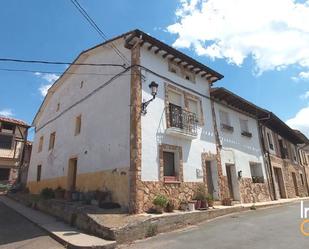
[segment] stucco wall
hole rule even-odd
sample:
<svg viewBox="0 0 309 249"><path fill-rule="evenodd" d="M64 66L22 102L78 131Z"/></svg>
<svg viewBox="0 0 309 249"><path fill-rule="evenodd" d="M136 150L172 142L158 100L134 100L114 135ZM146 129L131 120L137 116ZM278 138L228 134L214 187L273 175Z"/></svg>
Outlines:
<svg viewBox="0 0 309 249"><path fill-rule="evenodd" d="M165 97L165 84L173 84L172 82L163 79L148 72L142 71L143 75L145 76L142 87L142 96L143 100L147 100L151 98L150 91L148 85L153 81L159 84L158 93L155 100L148 106L146 115L142 117L142 169L141 176L143 181L159 181L159 144L167 144L181 146L183 157L183 174L184 182L202 182L203 178L197 178L196 169L202 170L201 153L206 152L216 153L215 141L213 129L213 125L211 115L210 100L188 90L188 92L202 99L202 105L204 120L204 126L198 128L198 135L196 139L190 140L166 134ZM163 59L161 55L150 52L144 47L142 47L141 59L142 65L186 87L194 90L205 95L209 96L208 84L204 78L196 77L196 84L182 78L175 74L168 71L168 64L167 59Z"/></svg>
<svg viewBox="0 0 309 249"><path fill-rule="evenodd" d="M68 169L68 160L73 157L77 157L77 175L83 175L98 172L129 168L130 161L129 154L130 104L130 71L121 76L105 87L97 91L87 99L82 99L124 69L119 67L106 67L82 66L72 67L70 73L63 77L62 82L50 96L46 106L36 125L37 131L34 140L28 178L29 186L35 189L37 169L37 165L42 165L41 181L62 181L62 177L66 177ZM88 56L83 55L79 62L86 63L111 63L124 64L110 47L99 47L92 51L88 52ZM83 177L79 177L77 187L85 190L89 189L114 188L109 190L119 191L117 186L105 183L99 179L95 185L97 178L93 178L93 184L84 184L80 181L90 181ZM80 114L82 118L81 133L75 137L75 119ZM56 132L56 136L54 149L48 151L49 137L51 132ZM38 153L39 138L44 135L43 151ZM130 60L130 51L124 48L123 44L118 47ZM41 129L43 125L54 118L54 120ZM76 103L68 112L62 112ZM56 111L58 103L60 103L60 110ZM83 86L81 89L81 81L83 81ZM45 184L36 184L40 186Z"/></svg>
<svg viewBox="0 0 309 249"><path fill-rule="evenodd" d="M252 117L245 115L219 103L215 103L215 109L219 135L222 146L221 153L221 158L223 173L226 177L226 164L235 164L235 169L232 173L233 180L234 196L236 200L244 201L244 197L242 197L243 190L241 188L248 185L248 181L244 185L238 178L238 172L242 170L242 175L243 179L251 179L250 162L262 164L261 165L263 171L264 181L267 182L264 163L258 130L257 121ZM230 124L234 129L233 131L227 131L222 129L220 125L221 124L219 111L224 111L228 113ZM247 120L249 132L252 133L252 137L246 137L241 134L240 119Z"/></svg>

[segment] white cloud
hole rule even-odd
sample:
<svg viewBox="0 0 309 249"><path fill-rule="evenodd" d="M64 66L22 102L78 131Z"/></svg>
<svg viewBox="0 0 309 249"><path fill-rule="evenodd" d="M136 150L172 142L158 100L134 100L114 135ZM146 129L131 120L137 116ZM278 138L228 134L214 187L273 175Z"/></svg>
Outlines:
<svg viewBox="0 0 309 249"><path fill-rule="evenodd" d="M301 80L309 80L309 71L305 72L303 72L305 71L301 72L296 76L291 77L291 79L297 82Z"/></svg>
<svg viewBox="0 0 309 249"><path fill-rule="evenodd" d="M0 111L0 116L3 116L10 117L14 116L12 109L6 108L1 110Z"/></svg>
<svg viewBox="0 0 309 249"><path fill-rule="evenodd" d="M295 117L292 118L286 121L287 124L291 127L295 129L297 129L304 133L308 138L309 136L309 106L303 108L296 113Z"/></svg>
<svg viewBox="0 0 309 249"><path fill-rule="evenodd" d="M255 63L257 73L261 73L268 70L280 70L290 65L295 64L299 65L304 68L309 69L309 0L302 3L298 3L294 0L186 0L180 0L181 5L176 12L177 20L175 23L167 27L168 32L179 35L173 45L178 48L193 48L197 54L207 56L213 59L221 58L226 60L230 63L241 66L246 58L252 56ZM309 73L299 75L309 77Z"/></svg>
<svg viewBox="0 0 309 249"><path fill-rule="evenodd" d="M300 98L303 99L308 99L309 97L309 91L305 92L304 94L300 95Z"/></svg>
<svg viewBox="0 0 309 249"><path fill-rule="evenodd" d="M52 85L59 77L58 75L50 73L44 73L36 72L34 74L45 81L39 88L39 90L41 94L43 97L47 94L48 90Z"/></svg>
<svg viewBox="0 0 309 249"><path fill-rule="evenodd" d="M40 92L43 97L47 94L48 90L52 85L53 84L44 84L46 85L41 85L39 89Z"/></svg>

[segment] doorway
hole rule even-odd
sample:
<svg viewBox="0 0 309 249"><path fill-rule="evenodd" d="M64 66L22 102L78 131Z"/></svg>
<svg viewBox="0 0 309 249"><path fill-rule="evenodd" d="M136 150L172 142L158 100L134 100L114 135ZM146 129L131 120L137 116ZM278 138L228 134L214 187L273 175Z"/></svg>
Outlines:
<svg viewBox="0 0 309 249"><path fill-rule="evenodd" d="M75 191L76 189L76 185L77 167L77 158L71 158L69 161L68 171L67 184L67 190L71 191Z"/></svg>
<svg viewBox="0 0 309 249"><path fill-rule="evenodd" d="M214 185L212 176L211 161L206 161L206 175L207 185L208 193L212 195L213 197L214 195Z"/></svg>
<svg viewBox="0 0 309 249"><path fill-rule="evenodd" d="M234 200L235 199L234 190L233 185L234 187L234 182L233 178L234 180L235 170L235 165L233 164L226 164L226 171L228 184L229 194L230 198Z"/></svg>
<svg viewBox="0 0 309 249"><path fill-rule="evenodd" d="M274 167L274 172L276 187L276 196L278 196L280 198L286 198L285 191L284 192L284 187L282 171L280 168L276 167Z"/></svg>
<svg viewBox="0 0 309 249"><path fill-rule="evenodd" d="M295 191L296 196L299 196L299 193L297 183L296 175L293 171L292 173L292 177Z"/></svg>

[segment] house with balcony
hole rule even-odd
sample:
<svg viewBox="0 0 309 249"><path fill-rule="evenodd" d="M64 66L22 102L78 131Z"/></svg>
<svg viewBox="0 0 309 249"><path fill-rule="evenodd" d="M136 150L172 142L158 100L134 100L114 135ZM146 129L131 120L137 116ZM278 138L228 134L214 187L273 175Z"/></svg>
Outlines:
<svg viewBox="0 0 309 249"><path fill-rule="evenodd" d="M27 142L27 136L29 125L23 121L7 117L0 117L0 182L5 184L8 183L14 183L18 177L20 167L23 163L24 159L24 155L25 145Z"/></svg>
<svg viewBox="0 0 309 249"><path fill-rule="evenodd" d="M49 90L34 119L35 134L28 175L27 185L32 193L38 193L45 187L57 188L62 187L68 192L102 190L111 192L112 200L133 212L142 212L150 207L155 196L160 193L174 199L176 204L192 199L199 185L206 185L206 160L215 167L218 160L209 89L210 85L223 77L221 74L141 31L134 30L85 51L80 54L74 62L54 84ZM115 51L119 52L123 55L119 56Z"/></svg>
<svg viewBox="0 0 309 249"><path fill-rule="evenodd" d="M27 185L32 193L38 193L44 188L64 188L68 196L77 191L85 192L98 190L110 192L112 201L133 213L139 213L149 209L156 195L163 194L173 201L177 207L181 202L193 200L197 190L201 186L216 199L231 198L240 202L269 200L269 177L266 170L259 133L258 121L269 113L238 97L233 98L213 92L210 87L224 76L214 70L147 34L139 30L134 30L100 44L81 53L49 90L33 121L35 135L28 173Z"/></svg>

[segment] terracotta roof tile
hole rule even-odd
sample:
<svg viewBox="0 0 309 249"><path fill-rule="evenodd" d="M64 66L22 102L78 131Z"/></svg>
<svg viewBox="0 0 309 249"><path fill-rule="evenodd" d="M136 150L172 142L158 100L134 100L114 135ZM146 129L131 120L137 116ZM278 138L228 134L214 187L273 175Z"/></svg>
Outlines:
<svg viewBox="0 0 309 249"><path fill-rule="evenodd" d="M30 125L29 125L25 122L21 120L16 119L2 116L0 116L0 122L3 121L1 122L6 122L11 123L22 126L30 127Z"/></svg>

